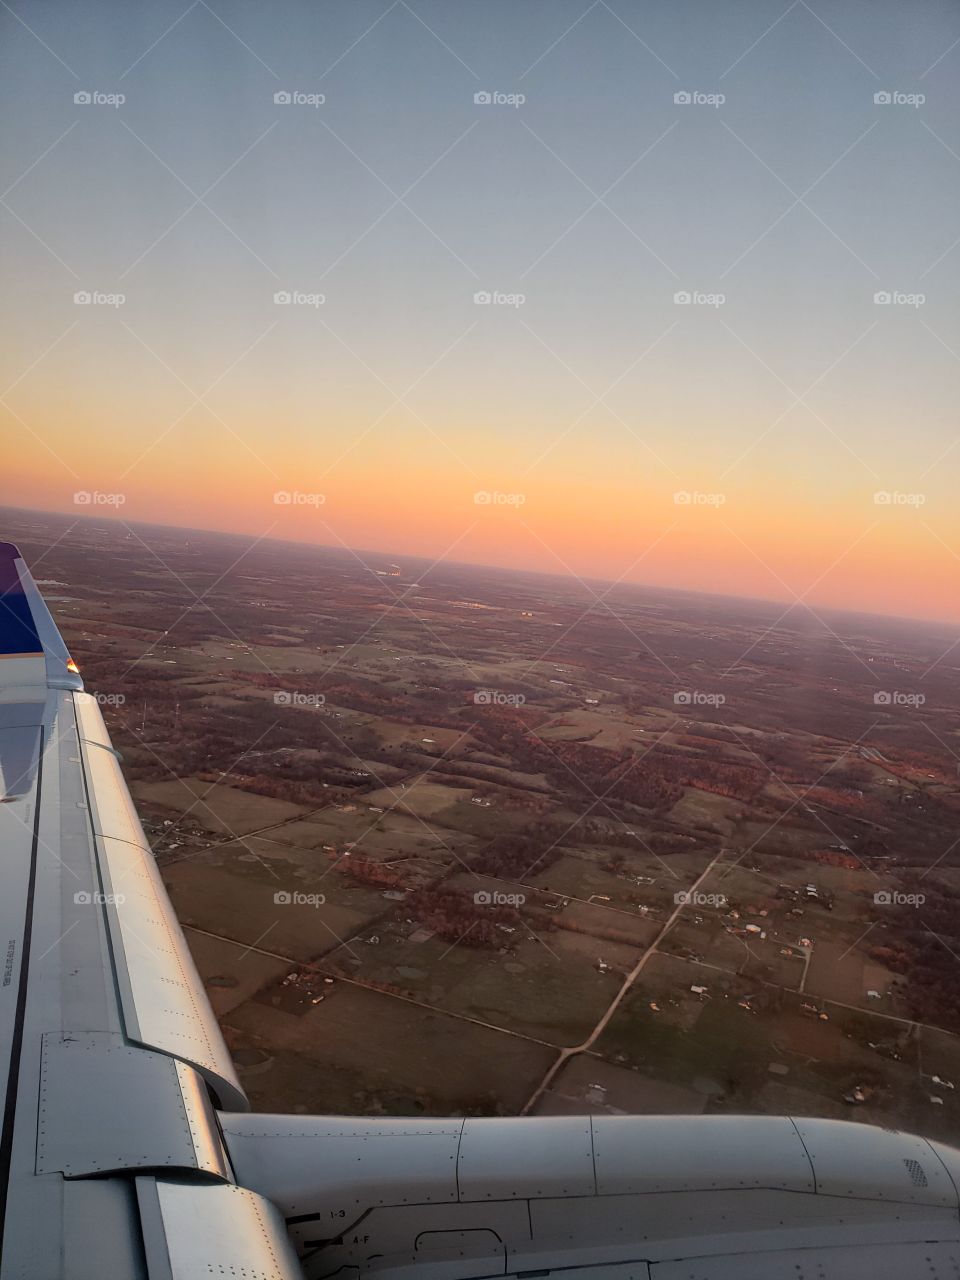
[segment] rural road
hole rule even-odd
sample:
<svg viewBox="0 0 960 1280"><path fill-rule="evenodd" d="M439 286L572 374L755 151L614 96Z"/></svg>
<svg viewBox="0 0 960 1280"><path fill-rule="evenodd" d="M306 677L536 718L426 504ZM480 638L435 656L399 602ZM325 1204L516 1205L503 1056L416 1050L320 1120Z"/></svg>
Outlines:
<svg viewBox="0 0 960 1280"><path fill-rule="evenodd" d="M254 945L248 945L238 940L190 925L182 925L184 932L191 932L241 948L245 953L250 952L283 962L293 970L311 969L321 976L333 978L335 982L376 992L419 1008L434 1016L447 1017L497 1033L550 1049L556 1049L556 1045L521 1032L502 1027L468 1015L436 1007L416 998L393 991L383 992L362 981L346 976L334 969L325 969L320 961L308 961L300 960Z"/></svg>
<svg viewBox="0 0 960 1280"><path fill-rule="evenodd" d="M521 1114L529 1114L569 1059L578 1054L589 1051L608 1025L614 1014L651 958L657 951L657 947L671 928L687 904L681 901L667 918L650 945L627 976L605 1012L599 1020L588 1038L578 1045L561 1049L556 1060L527 1102ZM724 854L722 849L710 862L687 892L688 896L694 894Z"/></svg>

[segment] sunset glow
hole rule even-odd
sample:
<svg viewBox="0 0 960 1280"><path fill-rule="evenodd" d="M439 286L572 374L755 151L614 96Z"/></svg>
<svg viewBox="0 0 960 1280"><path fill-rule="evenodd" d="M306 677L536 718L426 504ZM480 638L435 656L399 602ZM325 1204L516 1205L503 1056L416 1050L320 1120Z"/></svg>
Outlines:
<svg viewBox="0 0 960 1280"><path fill-rule="evenodd" d="M9 448L0 498L15 505L415 555L932 618L959 619L956 398L960 352L955 303L959 254L951 249L960 166L944 149L959 90L945 63L929 73L923 110L879 110L874 76L821 27L794 14L768 35L763 60L734 60L755 33L751 6L696 6L702 46L726 98L720 108L676 105L683 36L664 13L650 20L649 42L675 52L656 60L607 14L576 28L541 62L535 54L565 30L560 11L535 23L498 6L514 47L508 63L490 46L476 7L432 14L445 47L398 8L379 23L348 62L317 73L289 31L246 9L243 42L269 51L262 64L206 27L173 32L124 78L147 32L117 30L108 73L128 88L121 107L75 106L70 76L50 57L30 121L8 144L11 274L2 338L3 420ZM478 108L472 95L493 69L526 97L522 106ZM330 49L349 46L367 22L342 5L331 12ZM199 40L229 101L209 97L209 77L184 73L184 52ZM287 78L326 95L322 107L276 106L272 95ZM602 68L582 109L565 97L566 71ZM6 53L5 93L24 93L15 47ZM630 129L606 128L608 111L631 109ZM80 505L75 493L123 496ZM508 496L478 505L478 491Z"/></svg>

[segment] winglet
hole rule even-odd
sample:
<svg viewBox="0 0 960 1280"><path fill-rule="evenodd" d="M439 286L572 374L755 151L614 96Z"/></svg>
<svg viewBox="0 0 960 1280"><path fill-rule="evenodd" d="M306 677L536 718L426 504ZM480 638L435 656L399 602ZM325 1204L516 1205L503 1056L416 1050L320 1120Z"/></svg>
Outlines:
<svg viewBox="0 0 960 1280"><path fill-rule="evenodd" d="M82 690L83 682L43 599L17 547L12 543L0 542L0 687L45 684L49 687Z"/></svg>

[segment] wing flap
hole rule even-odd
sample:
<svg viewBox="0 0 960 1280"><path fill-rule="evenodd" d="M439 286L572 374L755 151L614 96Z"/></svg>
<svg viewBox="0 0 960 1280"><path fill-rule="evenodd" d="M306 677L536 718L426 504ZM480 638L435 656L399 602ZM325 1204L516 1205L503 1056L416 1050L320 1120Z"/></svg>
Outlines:
<svg viewBox="0 0 960 1280"><path fill-rule="evenodd" d="M217 1022L211 1011L184 938L151 853L145 847L108 837L98 837L104 881L105 903L118 970L120 995L128 1037L148 1047L164 1051L196 1067L205 1076L221 1107L231 1111L249 1109Z"/></svg>
<svg viewBox="0 0 960 1280"><path fill-rule="evenodd" d="M225 1110L246 1110L248 1106L218 1025L210 1007L122 775L96 700L86 693L75 693L81 752L87 784L125 1025L129 1038L179 1058L201 1070Z"/></svg>
<svg viewBox="0 0 960 1280"><path fill-rule="evenodd" d="M225 1179L227 1174L209 1105L196 1071L171 1057L128 1045L120 1035L71 1033L44 1035L36 1167L38 1173L60 1172L71 1178L123 1171L168 1166L182 1172L194 1170Z"/></svg>

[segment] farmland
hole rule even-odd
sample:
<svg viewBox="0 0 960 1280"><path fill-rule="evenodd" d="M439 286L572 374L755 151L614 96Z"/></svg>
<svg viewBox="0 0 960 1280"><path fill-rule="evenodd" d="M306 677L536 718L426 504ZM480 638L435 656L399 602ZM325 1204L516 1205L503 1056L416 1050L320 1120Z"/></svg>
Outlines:
<svg viewBox="0 0 960 1280"><path fill-rule="evenodd" d="M960 1139L960 817L957 635L930 624L783 609L766 603L617 586L599 611L576 580L395 560L399 558L100 521L76 522L9 510L3 525L32 561L88 688L99 700L173 902L252 1101L263 1109L378 1114L650 1113L746 1111L858 1117L954 1140Z"/></svg>

